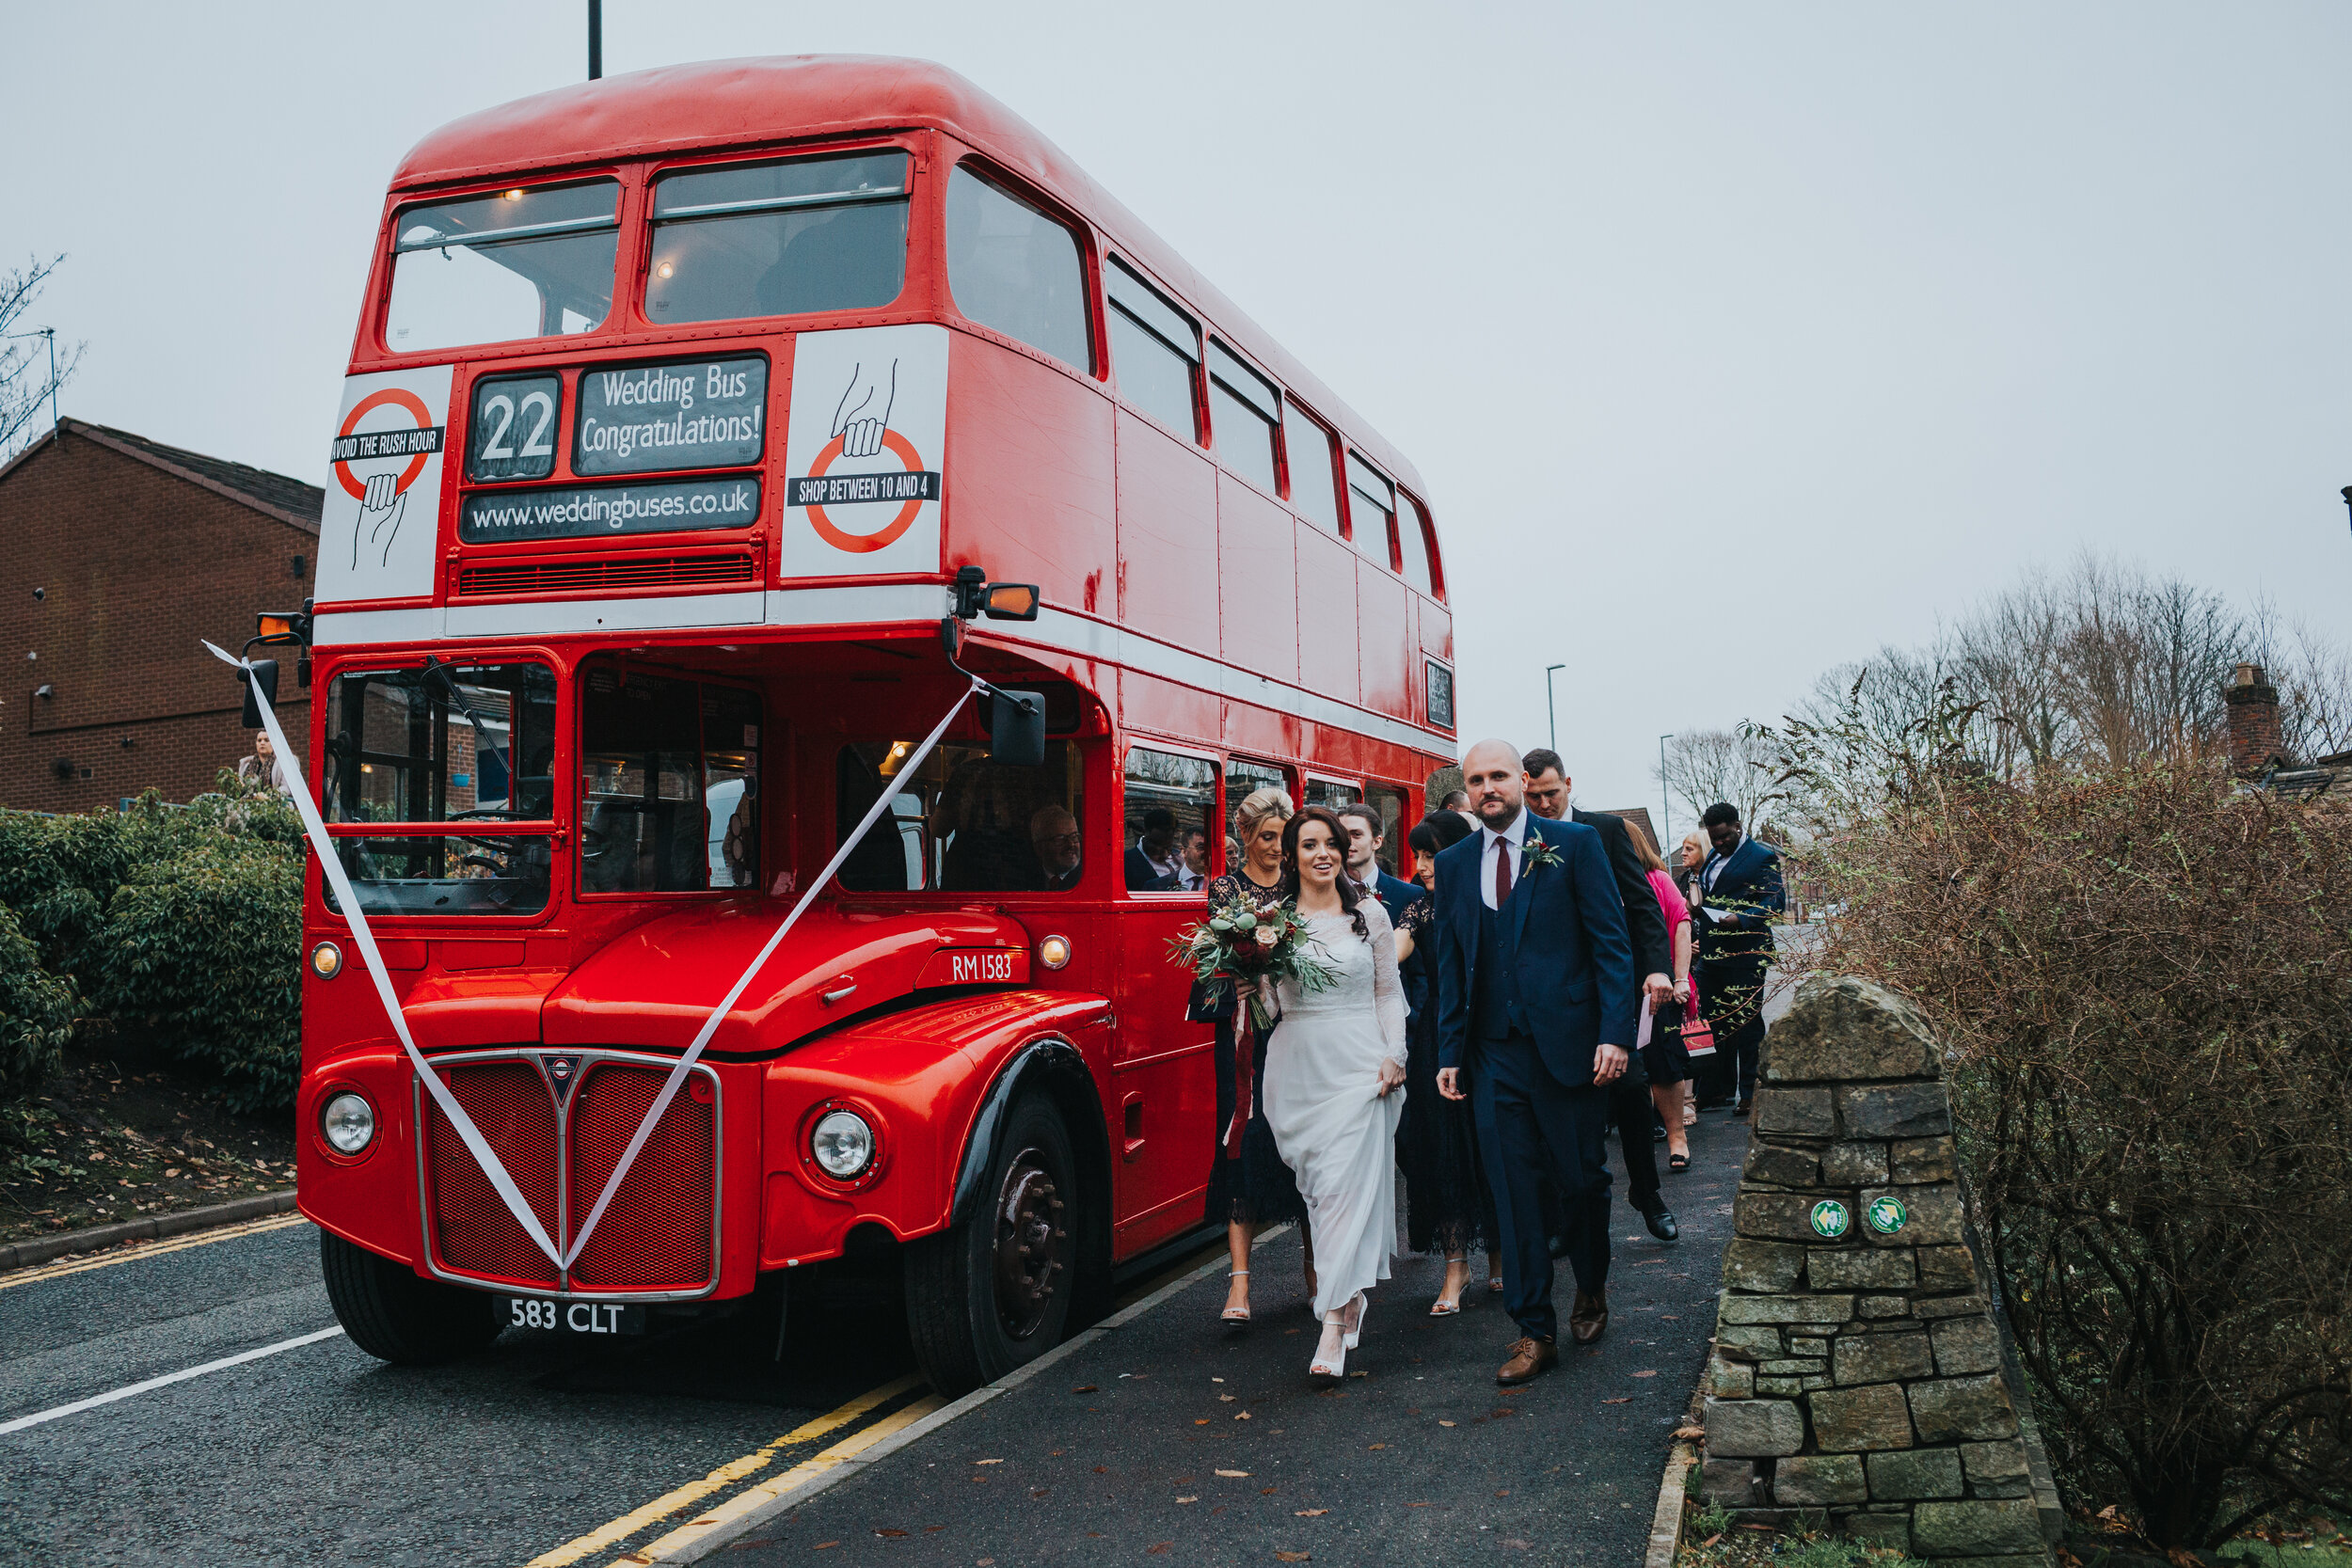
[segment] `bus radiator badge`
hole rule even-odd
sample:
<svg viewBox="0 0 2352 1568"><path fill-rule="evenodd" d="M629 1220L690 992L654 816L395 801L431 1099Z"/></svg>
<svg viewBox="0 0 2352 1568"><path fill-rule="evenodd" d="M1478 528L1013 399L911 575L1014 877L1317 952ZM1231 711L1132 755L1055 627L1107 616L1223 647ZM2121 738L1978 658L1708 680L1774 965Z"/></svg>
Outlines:
<svg viewBox="0 0 2352 1568"><path fill-rule="evenodd" d="M566 1101L570 1090L578 1076L581 1059L579 1055L549 1055L542 1058L543 1068L549 1081L559 1106Z"/></svg>

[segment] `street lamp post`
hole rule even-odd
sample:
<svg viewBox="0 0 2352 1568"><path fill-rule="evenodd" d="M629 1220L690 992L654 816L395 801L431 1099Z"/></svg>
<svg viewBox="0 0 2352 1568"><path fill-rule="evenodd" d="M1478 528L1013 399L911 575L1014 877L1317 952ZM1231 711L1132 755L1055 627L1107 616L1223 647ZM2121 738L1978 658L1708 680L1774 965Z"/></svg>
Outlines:
<svg viewBox="0 0 2352 1568"><path fill-rule="evenodd" d="M1565 668L1565 664L1553 664L1547 667L1546 673L1548 716L1550 750L1557 753L1556 707L1553 697L1552 676L1558 670Z"/></svg>
<svg viewBox="0 0 2352 1568"><path fill-rule="evenodd" d="M1659 736L1661 751L1661 816L1660 850L1662 858L1666 852L1666 845L1671 842L1670 790L1666 775L1666 742L1674 736L1669 733Z"/></svg>

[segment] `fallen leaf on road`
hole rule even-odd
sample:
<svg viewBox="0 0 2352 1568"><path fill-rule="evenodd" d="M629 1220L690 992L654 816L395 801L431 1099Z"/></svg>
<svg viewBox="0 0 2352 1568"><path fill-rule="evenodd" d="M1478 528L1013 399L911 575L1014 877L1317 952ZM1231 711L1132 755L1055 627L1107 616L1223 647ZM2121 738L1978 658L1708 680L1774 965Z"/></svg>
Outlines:
<svg viewBox="0 0 2352 1568"><path fill-rule="evenodd" d="M1198 1425L1208 1424L1209 1418L1195 1418L1194 1424Z"/></svg>
<svg viewBox="0 0 2352 1568"><path fill-rule="evenodd" d="M1213 1376L1211 1380L1214 1383L1222 1383L1226 1380L1221 1377Z"/></svg>
<svg viewBox="0 0 2352 1568"><path fill-rule="evenodd" d="M1455 1421L1440 1419L1438 1423L1441 1427L1451 1428L1456 1425Z"/></svg>
<svg viewBox="0 0 2352 1568"><path fill-rule="evenodd" d="M1190 1504L1198 1501L1198 1496L1193 1497L1179 1497L1174 1500L1179 1504Z"/></svg>
<svg viewBox="0 0 2352 1568"><path fill-rule="evenodd" d="M1634 1372L1630 1376L1637 1378L1652 1378L1658 1375L1656 1370L1646 1370Z"/></svg>
<svg viewBox="0 0 2352 1568"><path fill-rule="evenodd" d="M840 1542L836 1540L818 1544L813 1549L826 1549L839 1545Z"/></svg>
<svg viewBox="0 0 2352 1568"><path fill-rule="evenodd" d="M1308 1510L1295 1511L1295 1516L1307 1517L1317 1517L1325 1515L1329 1511L1327 1509L1313 1509Z"/></svg>
<svg viewBox="0 0 2352 1568"><path fill-rule="evenodd" d="M1524 1549L1530 1549L1532 1545L1531 1542L1516 1539L1505 1539L1500 1544L1506 1548Z"/></svg>
<svg viewBox="0 0 2352 1568"><path fill-rule="evenodd" d="M1057 1449L1049 1451L1049 1456L1054 1457L1061 1457L1066 1450Z"/></svg>
<svg viewBox="0 0 2352 1568"><path fill-rule="evenodd" d="M1376 1443L1369 1445L1369 1449L1373 1450L1384 1449L1387 1446L1385 1443Z"/></svg>
<svg viewBox="0 0 2352 1568"><path fill-rule="evenodd" d="M1273 1487L1268 1487L1261 1489L1261 1496L1265 1496L1272 1495L1276 1492L1277 1488Z"/></svg>
<svg viewBox="0 0 2352 1568"><path fill-rule="evenodd" d="M1218 1468L1215 1472L1217 1476L1225 1478L1247 1478L1251 1473L1246 1470Z"/></svg>
<svg viewBox="0 0 2352 1568"><path fill-rule="evenodd" d="M1237 1397L1231 1394L1219 1394L1217 1397L1220 1402L1232 1402L1235 1401Z"/></svg>
<svg viewBox="0 0 2352 1568"><path fill-rule="evenodd" d="M1251 1419L1252 1416L1250 1412L1244 1411L1235 1414L1233 1418L1237 1420L1245 1420Z"/></svg>
<svg viewBox="0 0 2352 1568"><path fill-rule="evenodd" d="M1499 1497L1506 1497L1511 1494L1507 1488L1502 1490L1498 1490L1495 1495Z"/></svg>
<svg viewBox="0 0 2352 1568"><path fill-rule="evenodd" d="M1048 1495L1050 1489L1044 1488L1041 1488L1033 1490L1031 1495L1033 1498L1041 1498Z"/></svg>
<svg viewBox="0 0 2352 1568"><path fill-rule="evenodd" d="M1427 1508L1435 1505L1430 1502L1413 1502L1406 1505L1411 1508Z"/></svg>
<svg viewBox="0 0 2352 1568"><path fill-rule="evenodd" d="M1004 1462L998 1458L987 1458L975 1461L976 1465L997 1465Z"/></svg>
<svg viewBox="0 0 2352 1568"><path fill-rule="evenodd" d="M1097 1385L1079 1386L1071 1391L1074 1394L1089 1394L1099 1391Z"/></svg>
<svg viewBox="0 0 2352 1568"><path fill-rule="evenodd" d="M1147 1549L1147 1555L1164 1555L1171 1550L1173 1544L1172 1540L1150 1545Z"/></svg>
<svg viewBox="0 0 2352 1568"><path fill-rule="evenodd" d="M1101 1474L1107 1473L1107 1466L1097 1465L1093 1469L1093 1473Z"/></svg>
<svg viewBox="0 0 2352 1568"><path fill-rule="evenodd" d="M1284 1551L1279 1550L1274 1554L1277 1561L1295 1562L1311 1560L1311 1553L1303 1551Z"/></svg>
<svg viewBox="0 0 2352 1568"><path fill-rule="evenodd" d="M1672 1434L1673 1440L1685 1441L1698 1441L1706 1435L1704 1426L1687 1425L1676 1429Z"/></svg>
<svg viewBox="0 0 2352 1568"><path fill-rule="evenodd" d="M1362 1370L1356 1370L1349 1373L1350 1378L1365 1378L1369 1376L1368 1371Z"/></svg>
<svg viewBox="0 0 2352 1568"><path fill-rule="evenodd" d="M887 1538L903 1538L909 1535L909 1531L897 1528L878 1528L871 1532L878 1536Z"/></svg>
<svg viewBox="0 0 2352 1568"><path fill-rule="evenodd" d="M1607 1404L1614 1404L1630 1402L1631 1396L1605 1398L1600 1402Z"/></svg>

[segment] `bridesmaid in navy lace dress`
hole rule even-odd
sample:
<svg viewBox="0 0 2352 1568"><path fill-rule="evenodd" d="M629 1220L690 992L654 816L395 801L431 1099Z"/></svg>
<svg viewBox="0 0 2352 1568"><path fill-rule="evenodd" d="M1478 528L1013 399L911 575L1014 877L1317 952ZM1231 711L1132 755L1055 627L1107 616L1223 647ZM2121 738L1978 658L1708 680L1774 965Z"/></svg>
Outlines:
<svg viewBox="0 0 2352 1568"><path fill-rule="evenodd" d="M1397 1139L1398 1164L1407 1179L1407 1242L1416 1252L1442 1252L1448 1262L1440 1295L1430 1310L1438 1317L1456 1314L1470 1274L1469 1250L1484 1237L1490 1249L1498 1232L1467 1101L1448 1101L1438 1092L1434 972L1431 946L1422 940L1435 910L1434 896L1419 899L1407 908L1397 933L1401 974L1408 1002L1406 1100ZM1458 813L1439 811L1414 827L1407 838L1415 854L1415 877L1433 891L1436 855L1474 832ZM1499 1288L1500 1264L1489 1251L1489 1288Z"/></svg>
<svg viewBox="0 0 2352 1568"><path fill-rule="evenodd" d="M1311 1240L1305 1232L1305 1209L1291 1170L1281 1159L1261 1108L1266 1037L1254 1028L1230 990L1215 1003L1207 1002L1197 985L1189 1016L1195 1022L1215 1022L1218 1148L1210 1191L1208 1214L1213 1221L1221 1211L1227 1223L1232 1274L1222 1321L1234 1329L1249 1323L1248 1261L1255 1228L1287 1219L1300 1222L1309 1292L1315 1287ZM1240 866L1212 881L1207 891L1211 907L1244 897L1268 905L1285 897L1281 836L1295 809L1286 792L1271 787L1253 791L1235 811L1236 837L1243 850Z"/></svg>

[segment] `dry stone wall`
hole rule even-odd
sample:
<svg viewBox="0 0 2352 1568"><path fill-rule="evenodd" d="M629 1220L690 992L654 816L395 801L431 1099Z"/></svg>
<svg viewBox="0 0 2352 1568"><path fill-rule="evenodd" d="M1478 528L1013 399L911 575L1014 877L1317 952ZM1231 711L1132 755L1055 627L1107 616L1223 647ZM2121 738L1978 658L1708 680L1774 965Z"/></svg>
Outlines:
<svg viewBox="0 0 2352 1568"><path fill-rule="evenodd" d="M1878 986L1843 976L1805 981L1789 1014L1771 1031L1724 1277L1716 1341L1703 1382L1707 1455L1700 1490L1756 1522L1814 1523L1954 1568L2037 1568L2053 1561L2032 1490L2018 1404L2003 1370L2003 1348L1963 1225L1949 1104L1938 1045L1915 1012Z"/></svg>

